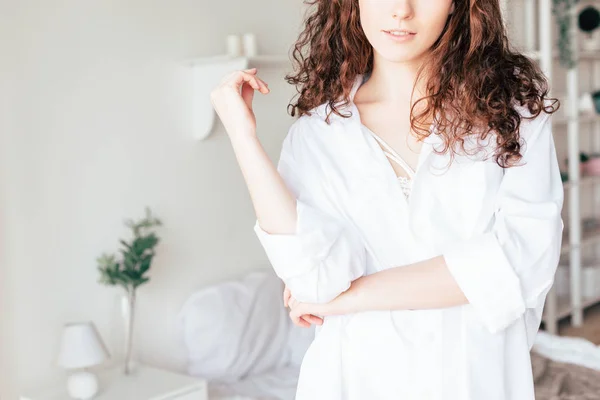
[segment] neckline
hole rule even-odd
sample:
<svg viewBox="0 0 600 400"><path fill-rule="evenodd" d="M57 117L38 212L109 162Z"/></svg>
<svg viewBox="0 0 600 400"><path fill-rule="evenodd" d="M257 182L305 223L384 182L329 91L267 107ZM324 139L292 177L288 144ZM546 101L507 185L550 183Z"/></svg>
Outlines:
<svg viewBox="0 0 600 400"><path fill-rule="evenodd" d="M406 202L407 206L411 206L410 198L405 197L398 183L398 176L392 165L385 154L383 150L374 137L365 133L361 128L361 131L375 153L379 165L381 165L387 177L385 178L395 189L401 192L401 196ZM412 187L411 192L413 192L419 180L418 177L422 168L421 168L426 158L431 152L432 145L438 140L437 135L434 134L435 126L433 122L429 129L430 135L424 139L419 154L416 167L415 172L410 181ZM355 95L359 88L371 75L359 74L355 79L354 84L350 92L349 99L349 106L352 111L352 116L356 119L359 126L365 126L362 122L359 110L354 101Z"/></svg>
<svg viewBox="0 0 600 400"><path fill-rule="evenodd" d="M385 149L384 153L387 157L391 159L401 166L408 176L408 177L401 176L397 176L398 179L403 178L412 179L416 173L416 169L411 166L407 161L382 138L365 125L361 124L362 127L379 142Z"/></svg>

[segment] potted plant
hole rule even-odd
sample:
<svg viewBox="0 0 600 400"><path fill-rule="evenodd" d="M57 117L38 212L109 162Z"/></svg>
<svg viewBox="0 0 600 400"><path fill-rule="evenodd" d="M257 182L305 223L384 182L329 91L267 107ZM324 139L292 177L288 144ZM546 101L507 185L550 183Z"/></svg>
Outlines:
<svg viewBox="0 0 600 400"><path fill-rule="evenodd" d="M555 17L559 32L558 37L559 58L562 66L569 69L575 67L576 62L572 54L571 41L571 12L573 12L573 7L579 0L552 0L552 12Z"/></svg>
<svg viewBox="0 0 600 400"><path fill-rule="evenodd" d="M589 176L600 176L600 154L596 153L592 153L588 155L588 159L583 165L583 174Z"/></svg>
<svg viewBox="0 0 600 400"><path fill-rule="evenodd" d="M581 36L581 48L588 51L600 51L600 12L598 3L591 2L588 4L583 6L578 15L578 27L583 33Z"/></svg>
<svg viewBox="0 0 600 400"><path fill-rule="evenodd" d="M579 160L580 164L580 176L600 176L600 153L592 153L580 152ZM566 171L562 172L561 170L561 177L564 183L569 180L568 174ZM565 162L568 167L568 157Z"/></svg>
<svg viewBox="0 0 600 400"><path fill-rule="evenodd" d="M106 285L121 286L125 291L124 299L126 303L124 319L126 330L126 349L124 370L125 374L129 374L131 369L132 342L136 293L137 288L151 280L147 275L150 269L155 253L155 247L159 243L159 239L151 228L162 225L161 221L153 216L150 209L146 206L146 216L137 222L129 219L125 221L125 225L131 229L133 236L130 241L120 240L122 247L118 258L113 254L103 253L97 260L100 275L99 282Z"/></svg>

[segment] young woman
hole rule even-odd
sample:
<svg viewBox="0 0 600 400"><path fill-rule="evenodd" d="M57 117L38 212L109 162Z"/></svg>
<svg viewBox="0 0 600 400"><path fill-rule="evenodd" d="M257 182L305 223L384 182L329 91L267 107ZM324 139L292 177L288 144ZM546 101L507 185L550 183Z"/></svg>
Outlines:
<svg viewBox="0 0 600 400"><path fill-rule="evenodd" d="M296 400L535 400L529 352L540 324L544 302L552 283L561 248L563 191L549 117L558 109L558 101L547 98L548 84L538 66L509 47L497 0L312 0L313 11L293 52L300 69L286 79L299 87L300 96L292 108L292 116L298 115L284 140L277 168L273 165L257 139L255 119L251 108L254 89L266 94L270 91L255 69L233 72L211 94L212 102L226 128L245 179L257 216L254 229L278 276L286 283L285 300L291 308L290 317L299 325L317 324L316 335L302 362Z"/></svg>

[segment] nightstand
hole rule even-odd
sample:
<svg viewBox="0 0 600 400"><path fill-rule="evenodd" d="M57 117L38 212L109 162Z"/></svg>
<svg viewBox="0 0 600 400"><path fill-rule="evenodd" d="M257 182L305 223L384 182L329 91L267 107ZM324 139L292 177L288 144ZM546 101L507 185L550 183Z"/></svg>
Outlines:
<svg viewBox="0 0 600 400"><path fill-rule="evenodd" d="M208 400L207 382L201 379L142 365L140 365L134 369L130 375L124 375L121 367L97 372L100 389L93 400ZM66 391L66 380L47 390L35 393L21 395L20 400L71 400Z"/></svg>

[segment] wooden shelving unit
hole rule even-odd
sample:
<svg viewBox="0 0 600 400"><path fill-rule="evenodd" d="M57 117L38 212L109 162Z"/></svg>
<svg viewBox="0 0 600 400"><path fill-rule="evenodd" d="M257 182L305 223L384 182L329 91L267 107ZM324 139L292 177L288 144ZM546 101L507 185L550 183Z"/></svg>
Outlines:
<svg viewBox="0 0 600 400"><path fill-rule="evenodd" d="M600 242L600 227L592 230L587 231L583 231L580 238L579 243L576 244L579 249L585 246L594 244ZM565 254L568 253L574 249L573 243L570 239L570 235L568 233L563 236L563 241L561 249L561 253ZM595 178L594 181L598 181Z"/></svg>
<svg viewBox="0 0 600 400"><path fill-rule="evenodd" d="M580 51L579 32L577 24L577 14L580 8L588 4L575 4L570 11L572 55L577 61L575 68L566 69L561 66L555 71L554 67L560 59L557 43L558 28L552 10L553 0L500 0L501 9L506 17L511 18L510 10L524 16L523 30L524 54L537 62L550 81L550 96L558 98L561 102L561 109L552 118L554 133L557 143L567 135L568 181L564 183L565 195L565 206L563 210L563 218L565 222L565 233L561 250L562 255L568 258L570 293L566 296L558 296L554 286L547 296L543 319L546 329L549 333L558 334L558 320L571 316L571 323L575 326L580 326L583 322L583 310L600 302L600 287L596 296L582 297L582 251L594 250L594 246L600 243L600 228L584 231L582 220L582 192L586 195L592 192L593 205L600 203L600 176L580 176L580 154L581 148L580 137L585 134L592 134L593 150L600 151L600 114L579 114L579 107L581 88L596 90L600 89L600 51ZM581 65L590 66L584 71L591 71L591 89L584 79L585 85L580 85ZM566 93L554 92L553 86L563 78L566 84Z"/></svg>
<svg viewBox="0 0 600 400"><path fill-rule="evenodd" d="M555 316L556 319L559 320L570 316L573 311L573 308L571 302L571 298L567 296L556 296L557 308ZM597 296L587 297L582 296L581 301L581 307L584 309L597 304L600 303L600 295Z"/></svg>
<svg viewBox="0 0 600 400"><path fill-rule="evenodd" d="M575 4L571 10L571 33L572 53L577 61L575 68L554 70L553 66L559 61L559 56L555 32L558 32L552 12L552 0L525 0L526 21L535 26L537 17L539 49L532 49L525 54L539 62L541 67L551 81L551 96L559 98L562 110L552 117L555 139L566 132L569 181L564 183L566 207L562 210L565 223L565 234L560 252L569 259L570 292L568 296L558 296L554 287L548 294L543 319L547 332L557 334L559 320L570 317L573 326L581 326L583 322L583 310L600 302L600 287L597 295L586 297L582 296L582 251L600 243L600 228L584 231L582 221L582 193L597 192L599 188L600 176L580 176L580 167L581 135L586 134L596 135L594 143L600 147L600 114L579 114L581 64L591 66L593 89L600 89L600 52L584 51L579 50L579 34L576 17L580 6ZM552 91L553 83L562 77L558 74L564 74L567 90L564 94ZM526 32L530 35L535 34L535 29L528 28ZM532 36L525 41L529 44L536 42Z"/></svg>

